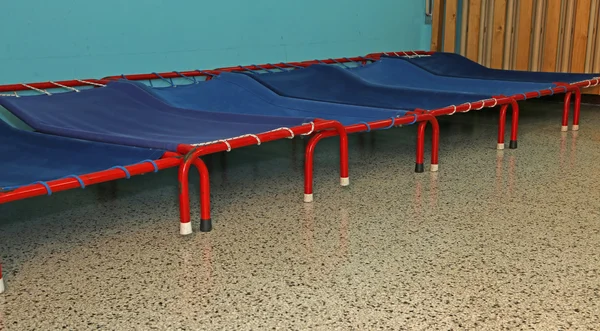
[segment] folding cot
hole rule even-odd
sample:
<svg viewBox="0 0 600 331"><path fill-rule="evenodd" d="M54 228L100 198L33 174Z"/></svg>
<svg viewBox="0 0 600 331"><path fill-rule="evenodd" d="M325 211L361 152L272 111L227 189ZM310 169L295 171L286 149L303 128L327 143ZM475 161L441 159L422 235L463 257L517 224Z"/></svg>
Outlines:
<svg viewBox="0 0 600 331"><path fill-rule="evenodd" d="M84 188L90 185L160 170L177 166L183 161L178 154L162 150L118 145L88 141L20 130L12 127L0 119L0 136L2 140L0 158L0 204L16 200L77 188ZM0 294L5 290L0 263Z"/></svg>
<svg viewBox="0 0 600 331"><path fill-rule="evenodd" d="M518 101L547 96L559 93L565 93L561 131L567 131L571 97L575 93L573 122L572 129L578 131L579 125L581 98L581 89L596 86L600 83L600 73L585 74L574 73L539 72L495 69L486 67L458 54L439 52L392 52L390 53L373 53L364 57L370 60L401 60L407 62L420 69L420 73L427 72L434 81L450 83L456 83L456 80L449 81L443 78L459 78L464 83L466 78L475 82L487 81L486 85L490 84L498 88L498 84L504 85L508 82L520 84L539 84L536 89L513 93L512 98ZM389 69L390 65L399 67L399 64L388 61L385 67ZM386 78L382 78L389 82L392 77L388 74ZM546 88L541 88L544 84L550 85ZM404 64L401 68L407 68ZM525 89L525 85L520 85Z"/></svg>
<svg viewBox="0 0 600 331"><path fill-rule="evenodd" d="M192 232L189 211L188 175L190 166L194 163L200 172L201 186L201 231L211 231L209 184L207 168L199 157L204 154L217 152L278 139L330 130L334 130L340 137L340 174L343 185L347 185L348 174L347 151L347 138L343 126L337 122L315 118L301 118L228 114L194 110L178 109L168 106L132 84L113 82L104 87L77 92L19 97L0 97L0 104L37 131L55 135L101 142L140 147L162 149L185 155L179 171L180 190L181 234L188 234Z"/></svg>
<svg viewBox="0 0 600 331"><path fill-rule="evenodd" d="M254 114L258 115L299 117L310 116L337 121L344 125L347 133L362 131L362 127L366 126L368 131L372 129L372 124L378 121L389 121L388 125L381 129L387 129L399 124L410 124L425 118L432 122L433 132L432 170L437 171L438 135L438 126L434 118L398 109L390 109L348 105L291 98L279 96L247 76L230 73L224 73L206 81L197 81L196 84L179 85L175 88L167 87L162 88L150 87L139 82L129 81L120 81L136 85L158 99L171 106L187 109L210 109L217 112L236 114ZM419 134L418 139L418 146L416 168L418 172L423 171L423 144L424 134ZM312 193L305 191L305 202L312 202ZM307 156L312 158L312 153Z"/></svg>

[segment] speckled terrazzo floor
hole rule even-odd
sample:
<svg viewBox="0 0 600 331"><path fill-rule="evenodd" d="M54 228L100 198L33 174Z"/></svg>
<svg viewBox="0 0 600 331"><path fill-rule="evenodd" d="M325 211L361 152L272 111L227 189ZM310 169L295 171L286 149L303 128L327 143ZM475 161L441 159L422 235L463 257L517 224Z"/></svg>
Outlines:
<svg viewBox="0 0 600 331"><path fill-rule="evenodd" d="M600 107L583 107L581 132L559 133L560 105L531 103L522 109L519 150L495 151L496 115L490 111L442 118L440 173L413 174L415 127L351 137L351 187L338 187L335 139L317 147L315 203L302 203L302 142L282 141L211 158L214 232L181 238L178 233L175 171L171 171L0 206L0 254L4 264L7 292L0 296L0 330L267 330L364 330L383 329L406 330L569 330L600 329ZM195 184L194 201L199 197Z"/></svg>

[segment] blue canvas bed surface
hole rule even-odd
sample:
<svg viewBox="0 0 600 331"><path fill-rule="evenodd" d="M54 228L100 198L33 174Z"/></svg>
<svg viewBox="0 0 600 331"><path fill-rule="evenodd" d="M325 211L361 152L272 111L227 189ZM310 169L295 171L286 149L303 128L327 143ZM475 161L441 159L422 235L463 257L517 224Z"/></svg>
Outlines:
<svg viewBox="0 0 600 331"><path fill-rule="evenodd" d="M239 73L250 76L279 95L293 98L379 108L413 110L418 108L429 110L455 105L489 99L491 95L486 95L474 93L461 93L443 92L430 89L418 89L394 87L371 83L358 77L348 70L337 66L320 64L316 64L303 69L297 69L285 72L259 74L255 73Z"/></svg>
<svg viewBox="0 0 600 331"><path fill-rule="evenodd" d="M373 83L398 87L406 87L422 89L430 89L449 92L466 93L474 93L485 94L491 96L496 96L503 95L508 96L547 89L556 87L556 84L550 83L537 83L514 81L507 81L487 79L467 78L437 75L416 65L409 61L405 61L384 57L380 60L363 66L348 69L353 73L359 77Z"/></svg>
<svg viewBox="0 0 600 331"><path fill-rule="evenodd" d="M480 64L458 54L452 53L436 52L429 56L413 57L388 57L391 59L395 59L399 61L407 61L437 75L456 77L513 81L545 83L553 83L557 82L568 83L572 83L591 79L600 76L599 74L563 73L522 71L494 69L486 67Z"/></svg>
<svg viewBox="0 0 600 331"><path fill-rule="evenodd" d="M165 152L160 150L132 147L101 143L50 135L41 133L25 131L11 127L3 121L0 121L0 136L2 140L0 156L0 192L6 189L13 189L18 186L26 185L39 181L46 181L58 179L71 175L81 175L108 169L115 166L125 166L141 162L145 160L158 160Z"/></svg>
<svg viewBox="0 0 600 331"><path fill-rule="evenodd" d="M377 120L382 120L399 115L404 115L407 111L396 109L385 109L315 101L284 97L275 93L249 76L232 73L223 73L210 80L188 85L180 85L175 88L171 87L160 88L150 87L138 82L129 82L139 86L166 103L175 107L190 109L209 109L220 112L229 113L238 113L256 115L281 116L319 118L339 121L344 125L348 125Z"/></svg>
<svg viewBox="0 0 600 331"><path fill-rule="evenodd" d="M57 135L116 144L176 151L179 144L196 144L235 137L245 134L256 134L283 127L293 127L314 119L301 118L230 114L206 111L192 110L171 107L134 84L118 82L111 82L105 87L82 91L78 93L62 93L49 96L44 95L23 97L0 97L0 104L37 131Z"/></svg>

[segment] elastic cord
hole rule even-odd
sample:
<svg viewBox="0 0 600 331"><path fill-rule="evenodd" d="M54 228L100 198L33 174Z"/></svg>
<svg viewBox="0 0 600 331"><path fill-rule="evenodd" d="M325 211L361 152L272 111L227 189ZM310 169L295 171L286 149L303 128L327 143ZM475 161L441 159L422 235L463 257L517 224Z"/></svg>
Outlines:
<svg viewBox="0 0 600 331"><path fill-rule="evenodd" d="M193 76L189 77L184 75L177 71L174 71L174 73L175 73L182 77L183 78L187 79L191 81L193 81L193 83L197 83L197 81L195 77Z"/></svg>
<svg viewBox="0 0 600 331"><path fill-rule="evenodd" d="M304 67L290 63L281 63L282 65L287 66L293 67L299 69L305 68Z"/></svg>
<svg viewBox="0 0 600 331"><path fill-rule="evenodd" d="M147 159L148 160L144 160L141 162L139 163L151 163L153 165L155 174L159 170L158 166L155 161Z"/></svg>
<svg viewBox="0 0 600 331"><path fill-rule="evenodd" d="M395 121L395 117L391 117L390 120L391 118L391 122L389 126L384 128L382 128L382 130L391 129L394 125Z"/></svg>
<svg viewBox="0 0 600 331"><path fill-rule="evenodd" d="M416 123L418 116L416 113L413 113L414 118L413 122L409 123L409 125L411 125L415 123Z"/></svg>
<svg viewBox="0 0 600 331"><path fill-rule="evenodd" d="M363 124L367 126L367 131L365 132L370 132L371 130L371 129L370 125L366 122L361 122L361 124Z"/></svg>
<svg viewBox="0 0 600 331"><path fill-rule="evenodd" d="M86 188L84 187L86 187L84 182L83 181L79 176L75 175L69 175L64 177L65 178L72 178L76 179L79 183L81 188L84 189Z"/></svg>
<svg viewBox="0 0 600 331"><path fill-rule="evenodd" d="M215 77L216 75L207 71L197 69L194 71L198 71L200 73L205 75L206 76Z"/></svg>
<svg viewBox="0 0 600 331"><path fill-rule="evenodd" d="M248 67L240 65L239 67L245 70L253 73L258 74L258 71L251 69Z"/></svg>
<svg viewBox="0 0 600 331"><path fill-rule="evenodd" d="M173 80L168 80L163 77L159 74L155 72L152 72L153 75L157 76L157 77L171 85L171 87L174 87L175 86L172 81Z"/></svg>
<svg viewBox="0 0 600 331"><path fill-rule="evenodd" d="M276 65L269 63L266 64L276 68L277 69L281 70L283 72L287 71L283 68L281 68Z"/></svg>
<svg viewBox="0 0 600 331"><path fill-rule="evenodd" d="M48 197L49 196L53 194L51 193L53 193L51 189L47 183L42 181L38 181L32 184L38 184L42 185L46 188L47 192Z"/></svg>
<svg viewBox="0 0 600 331"><path fill-rule="evenodd" d="M125 172L126 176L127 180L128 179L131 177L129 172L125 167L121 166L117 166L110 168L113 169L120 169Z"/></svg>
<svg viewBox="0 0 600 331"><path fill-rule="evenodd" d="M342 66L346 68L346 69L350 69L350 67L343 63L336 60L337 59L330 58L329 60L333 61L333 62Z"/></svg>

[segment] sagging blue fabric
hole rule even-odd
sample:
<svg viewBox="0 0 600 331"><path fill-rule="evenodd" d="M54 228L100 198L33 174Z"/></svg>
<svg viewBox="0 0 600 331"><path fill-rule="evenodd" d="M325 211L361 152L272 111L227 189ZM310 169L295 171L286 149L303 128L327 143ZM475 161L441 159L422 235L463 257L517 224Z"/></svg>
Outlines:
<svg viewBox="0 0 600 331"><path fill-rule="evenodd" d="M406 111L395 109L386 109L356 106L283 97L275 93L249 76L232 73L223 73L210 80L198 82L197 84L181 85L174 88L170 87L160 88L147 86L141 83L133 82L128 83L138 85L150 93L170 105L188 109L209 109L220 112L277 116L306 117L328 119L338 121L344 125L349 125L376 120L384 120L396 116L406 115Z"/></svg>
<svg viewBox="0 0 600 331"><path fill-rule="evenodd" d="M413 110L417 108L431 110L449 106L489 99L489 95L470 93L455 93L430 90L394 87L371 83L355 75L348 70L337 66L320 64L316 64L306 68L291 70L286 72L257 74L244 72L239 74L248 75L280 95L294 98L326 102L381 108L404 109Z"/></svg>
<svg viewBox="0 0 600 331"><path fill-rule="evenodd" d="M2 141L0 145L0 192L36 182L53 180L72 175L78 176L111 168L115 166L126 166L142 162L146 160L157 160L163 155L164 151L152 149L124 146L94 142L39 133L20 130L12 127L0 120L0 137Z"/></svg>
<svg viewBox="0 0 600 331"><path fill-rule="evenodd" d="M408 61L397 60L393 58L383 57L381 60L362 66L351 68L350 71L361 78L372 83L398 87L405 87L463 93L476 93L494 96L502 95L509 96L556 87L556 85L551 83L537 83L513 81L506 81L487 79L466 78L445 76L439 76L418 66Z"/></svg>
<svg viewBox="0 0 600 331"><path fill-rule="evenodd" d="M177 108L169 106L136 85L122 82L111 82L105 87L75 92L23 97L0 97L0 104L37 131L52 134L88 140L141 147L162 149L176 151L178 144L196 144L248 134L256 134L282 127L294 127L313 120L315 118L301 118L232 114Z"/></svg>
<svg viewBox="0 0 600 331"><path fill-rule="evenodd" d="M413 57L410 58L388 57L399 61L407 61L416 65L436 75L483 79L530 82L545 83L553 83L557 82L568 83L572 83L591 79L600 76L599 74L564 73L542 72L523 71L494 69L486 67L465 57L454 53L436 52L429 56Z"/></svg>

